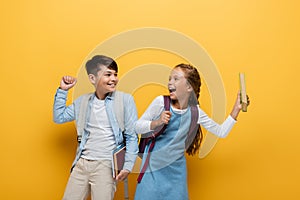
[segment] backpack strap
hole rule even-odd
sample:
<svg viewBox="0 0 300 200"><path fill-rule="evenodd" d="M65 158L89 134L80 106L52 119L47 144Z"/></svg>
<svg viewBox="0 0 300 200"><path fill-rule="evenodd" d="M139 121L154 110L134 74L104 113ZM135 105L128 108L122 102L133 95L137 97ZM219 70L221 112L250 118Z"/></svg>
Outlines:
<svg viewBox="0 0 300 200"><path fill-rule="evenodd" d="M79 111L77 125L77 139L79 143L80 141L83 133L87 111L88 103L89 100L93 94L94 93L88 93L90 94L83 95L82 98ZM124 117L123 95L123 92L116 91L114 94L115 95L114 108L118 124L122 132L124 132L125 128Z"/></svg>
<svg viewBox="0 0 300 200"><path fill-rule="evenodd" d="M91 93L84 95L82 98L79 111L77 125L76 123L77 129L77 140L80 144L83 133L85 124L85 122L86 116L88 104L88 102L91 97L93 93Z"/></svg>
<svg viewBox="0 0 300 200"><path fill-rule="evenodd" d="M150 158L150 154L152 151L155 145L156 138L162 134L165 130L167 126L167 124L164 124L162 128L159 130L153 133L152 136L151 136L147 138L142 138L143 140L139 141L144 145L143 147L143 151L144 153L144 149L149 141L151 141L150 147L149 147L146 159L139 175L137 180L139 184L140 183L149 164ZM169 111L170 109L170 97L168 96L164 96L164 107L165 111Z"/></svg>
<svg viewBox="0 0 300 200"><path fill-rule="evenodd" d="M163 96L164 98L164 110L166 111L170 111L170 97L168 96ZM154 137L152 134L151 138L156 138L162 134L166 128L167 126L167 124L164 124L163 127L154 133Z"/></svg>

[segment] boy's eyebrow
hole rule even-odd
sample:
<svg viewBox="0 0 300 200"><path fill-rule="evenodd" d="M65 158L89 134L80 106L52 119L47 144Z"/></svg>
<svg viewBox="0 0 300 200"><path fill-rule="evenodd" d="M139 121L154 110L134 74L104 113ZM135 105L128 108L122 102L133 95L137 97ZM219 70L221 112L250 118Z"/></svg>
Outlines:
<svg viewBox="0 0 300 200"><path fill-rule="evenodd" d="M107 69L103 72L106 73L118 73L114 70L110 69Z"/></svg>

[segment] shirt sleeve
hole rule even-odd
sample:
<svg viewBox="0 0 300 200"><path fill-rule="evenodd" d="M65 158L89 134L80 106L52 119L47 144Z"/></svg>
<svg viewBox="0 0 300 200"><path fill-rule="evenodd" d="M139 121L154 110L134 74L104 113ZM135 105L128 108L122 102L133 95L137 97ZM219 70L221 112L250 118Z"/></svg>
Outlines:
<svg viewBox="0 0 300 200"><path fill-rule="evenodd" d="M208 131L212 133L221 138L223 138L227 136L236 122L236 120L235 120L229 115L222 124L219 124L217 123L213 120L198 106L199 114L198 120L198 124L199 124L205 128Z"/></svg>
<svg viewBox="0 0 300 200"><path fill-rule="evenodd" d="M125 162L123 168L129 171L132 171L137 155L138 151L138 139L134 129L135 129L135 124L137 120L137 112L134 100L132 96L131 95L127 95L128 97L124 107L125 109L125 130L124 134L126 139L126 147Z"/></svg>
<svg viewBox="0 0 300 200"><path fill-rule="evenodd" d="M68 91L60 90L62 89L57 89L57 91L55 95L53 109L53 119L55 123L59 123L59 124L67 122L72 121L75 119L75 113L74 104L72 104L68 106L66 106L67 97Z"/></svg>
<svg viewBox="0 0 300 200"><path fill-rule="evenodd" d="M135 129L137 133L142 134L148 133L154 131L150 129L150 125L152 121L158 119L160 115L164 109L164 103L163 96L159 96L155 98L146 110L138 121L137 121Z"/></svg>

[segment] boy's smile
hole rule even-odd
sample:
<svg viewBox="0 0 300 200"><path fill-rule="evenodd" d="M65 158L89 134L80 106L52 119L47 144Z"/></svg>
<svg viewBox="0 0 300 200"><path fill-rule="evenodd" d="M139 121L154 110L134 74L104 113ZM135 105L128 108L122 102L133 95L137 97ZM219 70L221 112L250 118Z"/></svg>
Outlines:
<svg viewBox="0 0 300 200"><path fill-rule="evenodd" d="M97 96L100 99L104 99L107 95L108 93L113 92L116 90L116 86L118 82L117 72L115 70L107 68L108 67L102 66L101 65L101 70L97 72L97 76L95 76L92 78L90 78L95 87Z"/></svg>

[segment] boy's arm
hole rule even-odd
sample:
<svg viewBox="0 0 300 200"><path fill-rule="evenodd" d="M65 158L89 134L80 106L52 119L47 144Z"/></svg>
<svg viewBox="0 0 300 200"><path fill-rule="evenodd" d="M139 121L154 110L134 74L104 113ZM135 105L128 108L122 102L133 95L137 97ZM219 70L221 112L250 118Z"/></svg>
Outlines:
<svg viewBox="0 0 300 200"><path fill-rule="evenodd" d="M54 99L53 114L53 118L54 122L58 123L62 123L70 121L73 121L75 118L74 104L71 105L67 107L66 105L68 90L70 89L76 84L77 80L75 77L69 76L63 76L61 80L59 90L58 88Z"/></svg>
<svg viewBox="0 0 300 200"><path fill-rule="evenodd" d="M126 96L126 98L124 98L124 120L125 130L124 134L126 142L126 147L125 162L123 168L125 170L131 171L134 165L137 156L138 150L138 139L137 135L135 131L135 124L138 118L137 117L137 112L135 103L133 97L130 95Z"/></svg>
<svg viewBox="0 0 300 200"><path fill-rule="evenodd" d="M68 91L63 90L61 89L57 89L54 100L53 111L53 118L54 122L59 124L64 123L69 121L73 121L75 118L75 109L74 104L69 105L71 106L66 106L67 97Z"/></svg>

